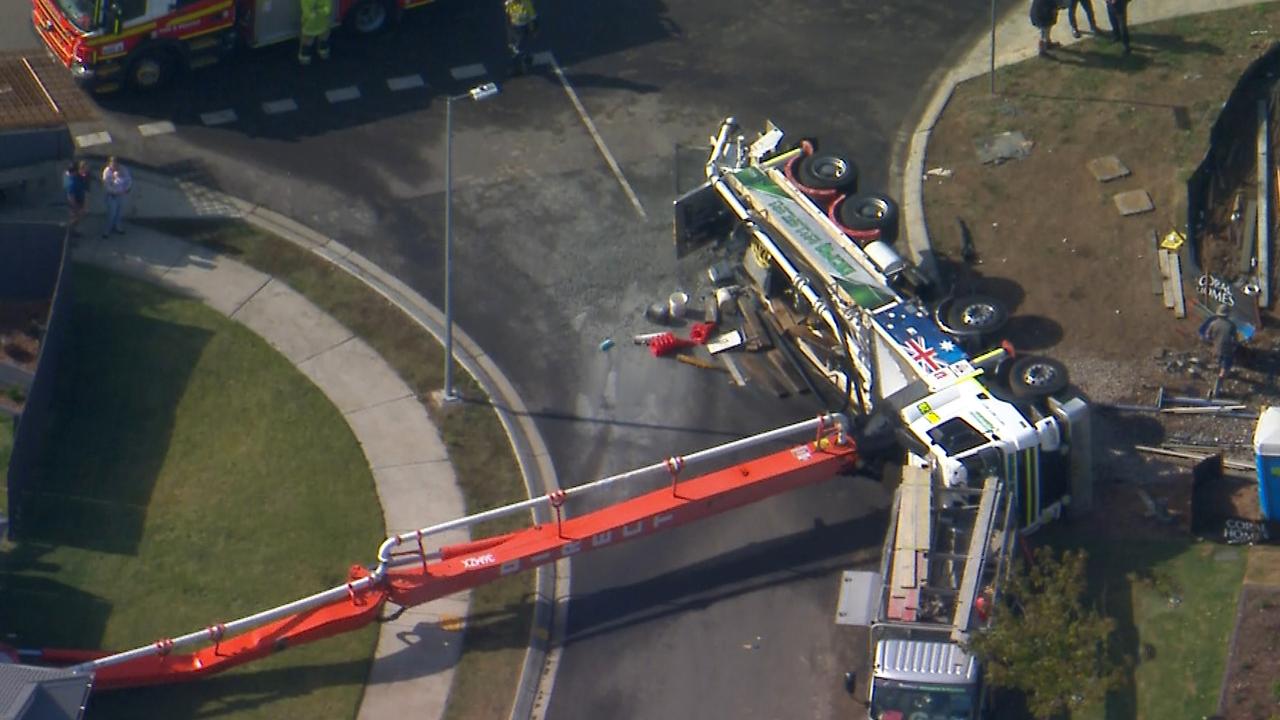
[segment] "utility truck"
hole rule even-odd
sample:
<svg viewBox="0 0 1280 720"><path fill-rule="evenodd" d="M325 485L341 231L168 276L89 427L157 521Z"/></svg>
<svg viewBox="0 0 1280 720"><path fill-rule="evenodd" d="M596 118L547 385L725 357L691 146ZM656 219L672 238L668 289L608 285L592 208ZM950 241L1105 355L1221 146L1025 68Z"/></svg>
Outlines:
<svg viewBox="0 0 1280 720"><path fill-rule="evenodd" d="M872 675L866 687L874 720L948 720L979 717L984 701L979 665L963 648L968 635L981 626L996 595L1013 539L1059 517L1069 502L1086 507L1091 497L1087 407L1079 397L1067 397L1067 369L1049 358L1016 357L1012 345L981 349L1007 317L1007 309L993 297L941 293L937 283L895 250L899 206L886 194L858 192L858 170L852 159L805 139L786 148L782 131L771 123L756 138L746 138L732 117L712 137L705 182L675 201L674 240L682 253L708 240L720 240L740 261L741 277L763 308L774 317L794 355L856 413L863 430L888 429L905 450L906 461L878 573L846 573L838 622L870 627Z"/></svg>
<svg viewBox="0 0 1280 720"><path fill-rule="evenodd" d="M216 63L240 46L258 47L297 38L301 27L299 0L31 0L33 27L51 55L64 65L85 88L103 93L128 86L145 91L164 85L181 70ZM427 4L433 0L332 0L332 25L344 25L359 35L378 32L404 10Z"/></svg>

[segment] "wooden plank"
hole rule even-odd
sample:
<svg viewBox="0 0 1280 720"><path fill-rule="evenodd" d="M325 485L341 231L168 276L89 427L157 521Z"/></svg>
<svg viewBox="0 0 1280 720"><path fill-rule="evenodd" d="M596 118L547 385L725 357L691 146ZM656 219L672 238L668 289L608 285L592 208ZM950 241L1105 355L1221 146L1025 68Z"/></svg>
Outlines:
<svg viewBox="0 0 1280 720"><path fill-rule="evenodd" d="M986 478L973 531L970 536L962 578L953 617L953 640L963 640L970 627L973 604L976 599L988 552L988 547L993 531L996 507L1000 499L997 491L999 480L993 475Z"/></svg>
<svg viewBox="0 0 1280 720"><path fill-rule="evenodd" d="M1160 239L1156 231L1152 230L1150 234L1149 247L1150 257L1152 258L1151 275L1152 290L1154 295L1163 295L1164 275L1162 271L1160 261L1161 259L1160 254L1161 250L1159 246Z"/></svg>
<svg viewBox="0 0 1280 720"><path fill-rule="evenodd" d="M1169 258L1170 281L1173 297L1173 307L1175 318L1185 318L1186 312L1181 273L1180 255L1176 253L1170 253Z"/></svg>
<svg viewBox="0 0 1280 720"><path fill-rule="evenodd" d="M740 387L747 386L747 380L736 360L734 354L730 353L724 353L719 356L722 360L730 373L734 383Z"/></svg>
<svg viewBox="0 0 1280 720"><path fill-rule="evenodd" d="M928 582L928 555L931 533L931 486L928 470L909 465L903 468L903 480L900 489L890 581L890 600L888 614L890 619L910 621L916 618L921 590Z"/></svg>
<svg viewBox="0 0 1280 720"><path fill-rule="evenodd" d="M746 330L745 347L749 350L753 350L773 347L756 313L759 308L758 302L752 297L741 295L735 299L745 322Z"/></svg>
<svg viewBox="0 0 1280 720"><path fill-rule="evenodd" d="M1160 249L1158 255L1159 263L1162 279L1162 291L1164 306L1170 309L1174 308L1174 301L1172 288L1170 282L1169 260L1170 254L1168 250Z"/></svg>
<svg viewBox="0 0 1280 720"><path fill-rule="evenodd" d="M1258 120L1257 149L1258 218L1257 229L1257 272L1259 291L1257 296L1258 306L1264 308L1270 306L1270 280L1271 188L1272 168L1269 155L1270 123L1270 115L1267 98L1263 98L1258 100L1257 111Z"/></svg>
<svg viewBox="0 0 1280 720"><path fill-rule="evenodd" d="M807 387L779 348L775 347L763 352L764 356L774 368L780 381L787 389L789 393L794 395L803 394L807 391Z"/></svg>
<svg viewBox="0 0 1280 720"><path fill-rule="evenodd" d="M1254 259L1256 251L1256 235L1258 218L1257 203L1253 198L1247 202L1243 217L1245 223L1240 244L1239 272L1247 274L1253 271Z"/></svg>
<svg viewBox="0 0 1280 720"><path fill-rule="evenodd" d="M757 354L749 353L740 353L737 358L739 365L750 382L760 386L780 398L786 397L789 392L779 383L772 370L764 359Z"/></svg>

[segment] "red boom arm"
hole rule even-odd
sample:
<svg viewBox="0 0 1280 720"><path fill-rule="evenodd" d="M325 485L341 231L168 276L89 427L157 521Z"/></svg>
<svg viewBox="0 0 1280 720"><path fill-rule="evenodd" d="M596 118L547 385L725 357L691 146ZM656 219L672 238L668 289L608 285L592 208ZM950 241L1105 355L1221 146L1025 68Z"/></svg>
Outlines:
<svg viewBox="0 0 1280 720"><path fill-rule="evenodd" d="M405 607L418 605L559 559L671 528L823 480L852 469L857 460L856 448L840 426L819 425L818 438L807 443L680 482L681 458L672 458L665 463L672 476L672 485L574 518L562 519L563 491L549 497L558 520L508 534L442 548L430 556L419 547L418 561L373 572L355 565L345 586L231 623L116 655L95 652L48 650L34 653L48 663L77 664L94 672L98 690L177 682L219 672L292 646L355 630L374 621L386 600ZM177 644L203 643L208 646L185 655L171 652ZM236 633L237 625L252 627Z"/></svg>

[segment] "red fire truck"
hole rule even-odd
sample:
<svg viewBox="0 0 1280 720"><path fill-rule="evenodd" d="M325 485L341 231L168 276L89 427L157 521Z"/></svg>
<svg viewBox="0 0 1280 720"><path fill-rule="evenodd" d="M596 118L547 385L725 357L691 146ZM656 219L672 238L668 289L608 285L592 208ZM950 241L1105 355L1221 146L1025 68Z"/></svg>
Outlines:
<svg viewBox="0 0 1280 720"><path fill-rule="evenodd" d="M75 78L93 91L108 92L127 85L141 91L160 87L182 69L200 67L216 62L242 44L254 48L298 37L300 26L300 8L297 0L32 0L34 28L52 55L69 68ZM332 25L345 26L357 34L370 34L382 29L405 9L427 4L433 0L334 0Z"/></svg>

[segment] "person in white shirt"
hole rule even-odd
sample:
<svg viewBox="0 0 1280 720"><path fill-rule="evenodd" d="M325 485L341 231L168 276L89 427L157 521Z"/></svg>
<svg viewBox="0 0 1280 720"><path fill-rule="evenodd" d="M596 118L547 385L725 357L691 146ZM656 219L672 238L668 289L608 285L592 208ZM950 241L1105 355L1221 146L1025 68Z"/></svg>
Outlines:
<svg viewBox="0 0 1280 720"><path fill-rule="evenodd" d="M111 231L123 235L122 219L125 197L130 192L132 185L132 179L128 170L115 157L110 156L102 172L102 181L105 195L106 215L106 222L102 235L105 239Z"/></svg>

